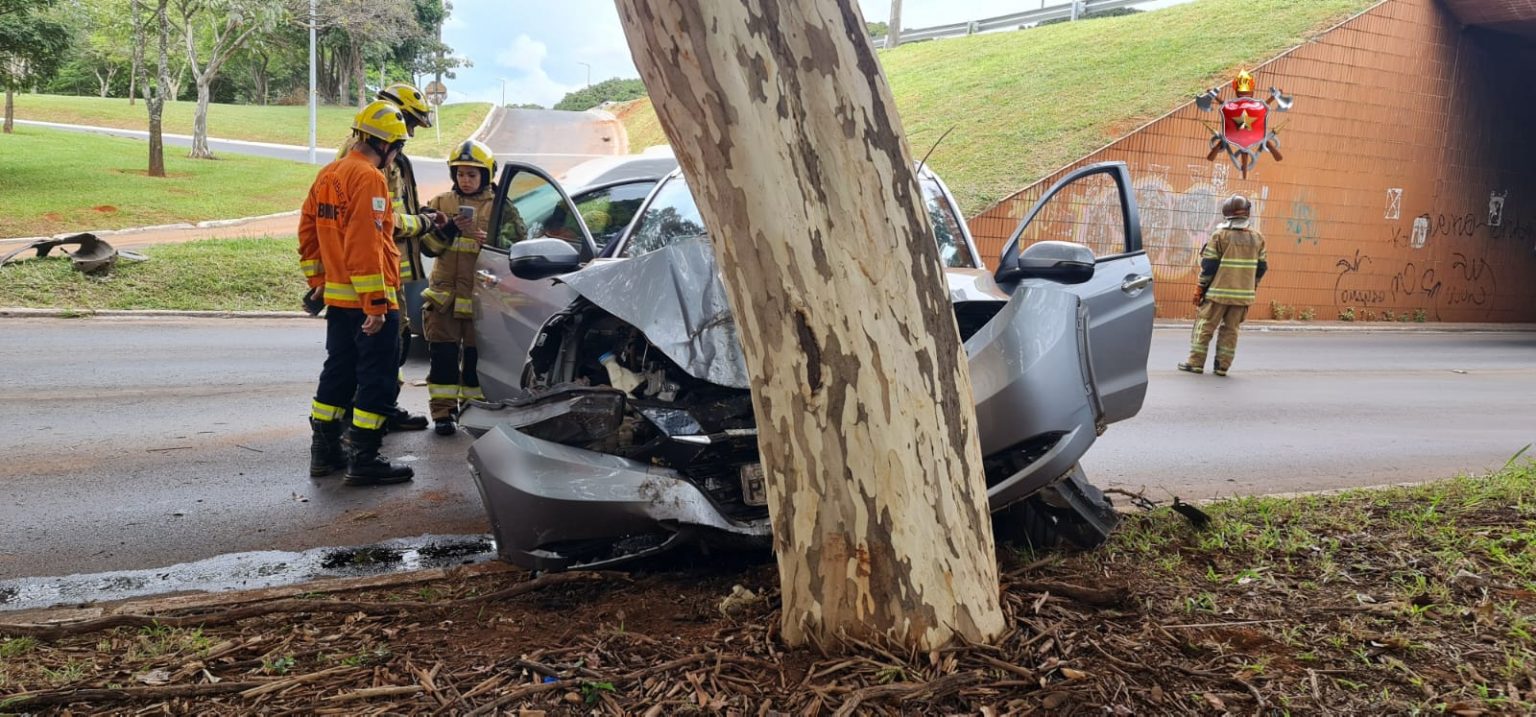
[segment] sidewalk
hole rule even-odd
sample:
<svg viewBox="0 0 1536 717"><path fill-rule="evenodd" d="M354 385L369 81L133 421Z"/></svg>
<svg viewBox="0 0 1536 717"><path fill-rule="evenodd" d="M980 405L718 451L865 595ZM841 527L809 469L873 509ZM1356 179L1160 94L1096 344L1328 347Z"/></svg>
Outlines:
<svg viewBox="0 0 1536 717"><path fill-rule="evenodd" d="M1462 323L1440 322L1371 322L1250 320L1243 323L1242 332L1370 332L1391 333L1414 332L1536 332L1536 324L1526 323ZM1154 329L1167 330L1192 330L1194 321L1179 319L1157 319L1154 324Z"/></svg>

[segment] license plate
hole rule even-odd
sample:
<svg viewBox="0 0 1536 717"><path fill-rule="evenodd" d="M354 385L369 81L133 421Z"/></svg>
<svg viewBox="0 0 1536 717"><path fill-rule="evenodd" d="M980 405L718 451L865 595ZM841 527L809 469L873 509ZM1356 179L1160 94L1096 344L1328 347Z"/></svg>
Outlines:
<svg viewBox="0 0 1536 717"><path fill-rule="evenodd" d="M755 463L741 466L739 470L743 500L746 505L758 507L767 506L767 500L765 476L761 463Z"/></svg>

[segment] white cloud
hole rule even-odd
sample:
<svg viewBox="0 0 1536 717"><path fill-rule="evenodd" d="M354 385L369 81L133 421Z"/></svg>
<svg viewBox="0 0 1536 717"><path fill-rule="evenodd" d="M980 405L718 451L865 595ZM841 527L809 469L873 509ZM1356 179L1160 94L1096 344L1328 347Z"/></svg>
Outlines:
<svg viewBox="0 0 1536 717"><path fill-rule="evenodd" d="M548 47L542 42L534 40L525 34L519 34L512 42L510 46L501 50L496 54L495 61L498 66L529 72L542 72L542 64L548 53Z"/></svg>

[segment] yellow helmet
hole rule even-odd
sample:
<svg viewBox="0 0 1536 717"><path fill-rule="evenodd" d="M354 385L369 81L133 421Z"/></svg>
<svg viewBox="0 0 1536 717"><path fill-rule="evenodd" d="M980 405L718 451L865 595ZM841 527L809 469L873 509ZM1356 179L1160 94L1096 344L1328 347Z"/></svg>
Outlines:
<svg viewBox="0 0 1536 717"><path fill-rule="evenodd" d="M448 167L463 166L471 166L485 169L494 175L497 166L494 154L488 146L481 142L471 139L459 143L450 153L447 160Z"/></svg>
<svg viewBox="0 0 1536 717"><path fill-rule="evenodd" d="M355 116L352 126L353 130L366 136L376 138L388 144L405 141L409 136L404 117L397 106L384 100L375 100L367 105Z"/></svg>
<svg viewBox="0 0 1536 717"><path fill-rule="evenodd" d="M431 115L431 110L421 92L412 85L404 83L395 83L384 88L377 95L378 99L388 101L395 105L420 126L432 128Z"/></svg>
<svg viewBox="0 0 1536 717"><path fill-rule="evenodd" d="M1242 69L1233 81L1233 88L1238 94L1246 93L1250 94L1254 92L1255 84L1255 79L1248 70Z"/></svg>

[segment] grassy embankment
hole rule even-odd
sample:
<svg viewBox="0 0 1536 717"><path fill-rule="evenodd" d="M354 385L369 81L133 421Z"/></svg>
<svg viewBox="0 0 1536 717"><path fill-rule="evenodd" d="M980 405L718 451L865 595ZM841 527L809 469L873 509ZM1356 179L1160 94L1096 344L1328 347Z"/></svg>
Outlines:
<svg viewBox="0 0 1536 717"><path fill-rule="evenodd" d="M0 237L49 235L78 230L107 229L252 216L297 209L317 169L302 163L232 154L217 161L190 160L170 147L165 155L167 178L147 178L147 148L142 141L17 125L14 134L0 136Z"/></svg>
<svg viewBox="0 0 1536 717"><path fill-rule="evenodd" d="M1201 90L1226 81L1235 69L1263 62L1373 4L1371 0L1202 0L1185 5L1132 15L910 44L880 53L913 153L921 157L946 130L955 129L934 151L928 163L945 178L968 216L1189 100ZM625 123L632 151L667 142L647 98L617 111Z"/></svg>
<svg viewBox="0 0 1536 717"><path fill-rule="evenodd" d="M210 136L217 138L308 146L308 108L301 106L211 104L209 109L208 128ZM138 130L147 129L147 114L142 102L129 106L127 99L52 95L20 94L15 97L16 117L22 119ZM445 156L453 145L467 137L480 125L491 106L486 103L445 104L440 110L441 141L435 129L419 129L406 148L409 154L431 157ZM356 107L320 106L317 113L317 144L334 149L346 138ZM167 103L163 113L164 132L191 135L195 102ZM167 149L168 156L185 154L184 150L172 147Z"/></svg>
<svg viewBox="0 0 1536 717"><path fill-rule="evenodd" d="M105 309L165 309L170 310L297 311L305 283L299 269L294 237L207 240L154 246L143 251L151 260L144 262L120 262L107 276L87 276L73 270L69 261L61 257L30 260L0 268L0 307L64 308L83 312Z"/></svg>
<svg viewBox="0 0 1536 717"><path fill-rule="evenodd" d="M778 578L770 560L755 564L718 554L626 575L564 573L569 582L539 592L526 573L510 572L436 578L421 583L234 605L264 615L231 622L221 610L204 610L176 627L160 624L89 631L52 640L0 624L0 710L30 711L52 705L121 712L185 706L184 690L203 690L200 704L210 715L309 709L326 701L370 699L369 706L405 713L458 703L459 711L527 708L564 712L601 702L607 712L638 714L658 705L750 713L766 703L783 713L852 712L854 706L918 715L961 714L1532 714L1536 709L1536 479L1536 463L1512 460L1504 471L1417 486L1292 498L1245 498L1207 506L1211 525L1197 530L1165 506L1128 519L1106 545L1094 551L1037 555L1005 549L1002 556L1002 600L1008 632L992 646L958 646L931 654L857 643L852 656L784 646L771 627L780 623ZM526 655L528 671L488 676L484 667L509 655ZM734 584L762 597L726 608ZM303 634L291 629L297 612L303 612Z"/></svg>

